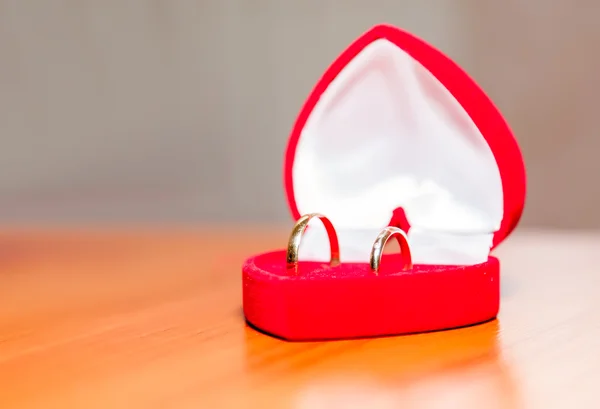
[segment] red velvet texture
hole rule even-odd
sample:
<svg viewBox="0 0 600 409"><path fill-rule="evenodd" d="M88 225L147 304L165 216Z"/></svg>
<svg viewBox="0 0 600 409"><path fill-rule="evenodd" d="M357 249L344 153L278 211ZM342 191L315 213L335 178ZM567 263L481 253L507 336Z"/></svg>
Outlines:
<svg viewBox="0 0 600 409"><path fill-rule="evenodd" d="M317 83L301 110L291 132L285 156L284 171L284 183L290 210L295 220L302 216L296 204L293 183L293 166L298 142L305 124L321 96L329 85L346 66L352 60L368 45L379 39L385 39L396 45L414 58L433 74L451 93L469 115L486 140L495 158L501 175L503 191L504 216L499 229L494 236L493 247L497 246L503 239L509 235L519 222L523 211L526 191L526 179L524 162L519 146L503 116L484 92L464 70L437 49L420 39L396 27L388 25L377 25L357 39L332 63ZM402 152L399 152L400 161Z"/></svg>
<svg viewBox="0 0 600 409"><path fill-rule="evenodd" d="M399 255L383 255L381 271L377 274L371 271L367 263L345 263L331 268L327 263L309 262L299 262L297 274L286 270L285 251L276 251L258 255L247 260L243 267L243 292L244 312L247 320L258 329L281 338L298 341L367 337L421 332L458 327L490 320L497 315L499 307L499 261L491 256L486 263L469 266L450 266L416 265L410 271L397 271L402 264Z"/></svg>
<svg viewBox="0 0 600 409"><path fill-rule="evenodd" d="M415 265L412 270L401 272L399 255L385 255L379 275L371 272L367 263L344 263L335 267L315 262L300 262L297 273L290 273L286 268L285 251L275 251L248 258L243 267L243 301L245 318L253 325L264 332L289 340L309 340L340 339L412 333L453 328L487 321L495 317L499 309L499 261L491 256L486 263L468 266ZM307 99L292 129L285 156L284 173L285 190L292 215L296 221L301 215L295 200L292 171L298 142L305 124L323 92L348 63L367 46L378 39L386 39L401 48L428 69L450 92L463 107L485 138L495 158L502 178L504 217L493 241L494 248L511 233L519 221L524 207L526 187L525 167L518 144L504 118L479 86L457 65L442 53L422 40L398 28L387 25L377 25L350 45L326 71ZM389 223L408 232L410 225L402 209L392 209L395 213Z"/></svg>

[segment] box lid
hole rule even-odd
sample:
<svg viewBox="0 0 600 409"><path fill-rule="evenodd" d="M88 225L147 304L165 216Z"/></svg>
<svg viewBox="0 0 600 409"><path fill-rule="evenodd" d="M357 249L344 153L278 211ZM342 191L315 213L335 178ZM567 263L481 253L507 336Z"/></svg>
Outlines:
<svg viewBox="0 0 600 409"><path fill-rule="evenodd" d="M361 36L344 51L325 72L302 107L289 138L284 165L285 190L292 215L296 220L303 214L318 212L326 215L335 225L339 238L342 262L366 262L374 239L382 228L391 224L407 229L414 262L422 264L474 264L486 261L491 250L505 239L517 225L524 207L526 182L524 161L518 144L504 118L484 92L459 66L442 53L422 40L398 28L388 25L377 25ZM327 236L322 229L308 229L299 256L305 260L328 260Z"/></svg>

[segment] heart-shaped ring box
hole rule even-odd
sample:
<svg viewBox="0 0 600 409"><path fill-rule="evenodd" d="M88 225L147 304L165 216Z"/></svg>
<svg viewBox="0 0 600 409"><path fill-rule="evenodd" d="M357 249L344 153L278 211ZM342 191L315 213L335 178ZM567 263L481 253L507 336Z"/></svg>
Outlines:
<svg viewBox="0 0 600 409"><path fill-rule="evenodd" d="M243 266L243 308L247 321L263 331L288 340L337 339L398 334L447 329L483 322L495 318L499 309L499 261L489 253L512 232L521 217L525 200L525 168L520 149L504 118L479 86L454 62L426 42L398 28L378 24L351 44L326 71L304 104L289 138L284 167L285 189L293 218L316 212L329 217L338 234L341 264L329 265L330 250L324 230L311 224L303 237L296 271L289 272L285 249L250 257ZM392 225L407 231L414 267L403 271L399 255L384 254L378 275L369 268L369 256L375 239L383 228Z"/></svg>

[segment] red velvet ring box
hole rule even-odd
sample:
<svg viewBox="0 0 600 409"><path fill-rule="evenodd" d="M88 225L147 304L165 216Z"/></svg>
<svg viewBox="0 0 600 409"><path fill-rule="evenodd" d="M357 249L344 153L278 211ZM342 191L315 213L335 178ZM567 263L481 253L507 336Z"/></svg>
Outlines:
<svg viewBox="0 0 600 409"><path fill-rule="evenodd" d="M381 24L366 32L346 49L325 72L303 106L290 135L284 166L285 189L293 218L317 211L330 219L338 235L341 264L329 266L330 249L324 228L311 224L302 238L297 269L293 274L286 267L286 250L269 252L249 258L243 266L243 309L248 322L262 331L289 340L338 339L402 334L453 328L492 320L499 312L499 261L489 253L512 232L521 217L525 199L525 168L519 146L502 115L478 85L453 61L424 41L396 27ZM392 224L407 232L414 265L404 272L399 255L384 254L378 275L369 269L369 253L380 230Z"/></svg>

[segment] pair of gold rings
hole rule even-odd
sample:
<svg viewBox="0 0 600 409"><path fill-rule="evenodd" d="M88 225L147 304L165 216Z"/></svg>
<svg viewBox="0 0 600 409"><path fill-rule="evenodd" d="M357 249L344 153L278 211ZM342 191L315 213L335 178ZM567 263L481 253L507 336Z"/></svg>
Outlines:
<svg viewBox="0 0 600 409"><path fill-rule="evenodd" d="M286 260L288 270L297 270L299 254L299 249L302 237L310 221L315 218L320 219L326 230L329 239L330 247L330 266L337 266L340 262L340 252L337 234L333 225L327 217L317 213L314 213L305 215L298 220L293 229L288 242ZM407 237L404 231L396 227L388 226L381 231L375 240L370 253L370 270L376 273L378 272L381 264L381 259L385 245L390 238L394 237L397 241L400 247L400 251L404 262L401 270L407 270L412 268L412 259Z"/></svg>

